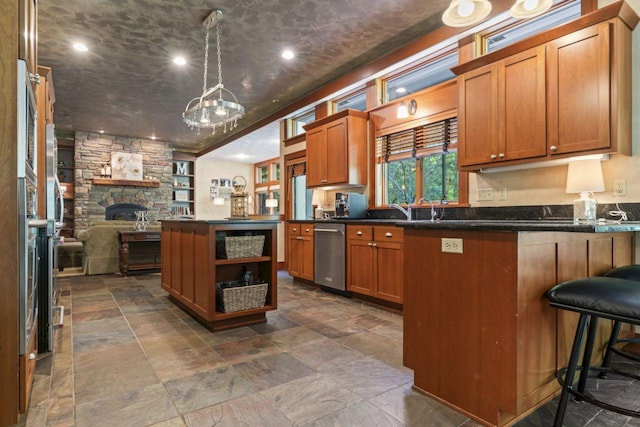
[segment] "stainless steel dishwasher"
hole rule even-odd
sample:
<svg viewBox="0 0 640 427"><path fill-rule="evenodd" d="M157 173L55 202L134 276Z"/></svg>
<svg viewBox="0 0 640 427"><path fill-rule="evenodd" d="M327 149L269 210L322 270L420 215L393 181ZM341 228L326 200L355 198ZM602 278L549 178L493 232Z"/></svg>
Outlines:
<svg viewBox="0 0 640 427"><path fill-rule="evenodd" d="M325 287L344 292L346 290L345 281L346 260L345 225L333 223L316 223L314 230L314 273L315 283Z"/></svg>

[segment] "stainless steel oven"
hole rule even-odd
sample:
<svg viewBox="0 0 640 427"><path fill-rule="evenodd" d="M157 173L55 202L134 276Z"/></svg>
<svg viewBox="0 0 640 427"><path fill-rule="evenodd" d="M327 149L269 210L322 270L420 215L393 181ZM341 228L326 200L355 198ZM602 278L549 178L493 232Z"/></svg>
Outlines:
<svg viewBox="0 0 640 427"><path fill-rule="evenodd" d="M38 316L38 257L37 238L39 229L46 225L46 221L38 220L35 215L36 201L37 196L35 183L26 178L18 178L19 196L19 248L20 252L19 271L19 347L20 355L24 355L34 332Z"/></svg>

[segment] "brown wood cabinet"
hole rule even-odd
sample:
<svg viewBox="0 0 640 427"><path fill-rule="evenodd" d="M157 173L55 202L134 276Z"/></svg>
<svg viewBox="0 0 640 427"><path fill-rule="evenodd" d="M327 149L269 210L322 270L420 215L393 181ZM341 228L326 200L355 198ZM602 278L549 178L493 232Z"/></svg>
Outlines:
<svg viewBox="0 0 640 427"><path fill-rule="evenodd" d="M458 144L459 162L460 167L490 163L499 163L511 160L541 157L546 156L545 99L545 50L543 45L520 53L470 72L458 77L459 99L459 140Z"/></svg>
<svg viewBox="0 0 640 427"><path fill-rule="evenodd" d="M366 185L367 121L368 114L355 110L345 110L304 126L306 133L307 167L307 187L314 187L332 185Z"/></svg>
<svg viewBox="0 0 640 427"><path fill-rule="evenodd" d="M610 136L610 99L611 93L610 80L611 24L606 22L576 32L548 43L548 67L547 78L549 90L548 95L548 141L551 154L563 154L610 148L612 143Z"/></svg>
<svg viewBox="0 0 640 427"><path fill-rule="evenodd" d="M277 309L277 221L205 221L183 220L163 220L161 240L161 287L169 293L170 299L205 326L212 330L218 330L267 321L264 312ZM216 296L216 283L237 280L241 277L245 269L252 272L254 279L261 278L269 284L265 303L263 307L227 313L222 310ZM263 254L257 257L233 259L224 259L216 255L216 241L225 236L242 236L248 232L265 236Z"/></svg>
<svg viewBox="0 0 640 427"><path fill-rule="evenodd" d="M544 293L557 283L572 279L603 274L611 268L632 263L633 233L515 232L405 229L406 256L405 261L404 346L404 364L414 370L414 386L489 425L510 424L553 396L560 389L555 378L557 369L567 364L568 352L575 329L575 315L550 308ZM461 238L463 253L442 253L442 238ZM607 340L611 322L602 322L600 342ZM603 344L594 358L602 357Z"/></svg>
<svg viewBox="0 0 640 427"><path fill-rule="evenodd" d="M631 32L639 20L636 14L622 2L594 12L576 20L453 68L458 76L459 104L459 122L458 161L461 171L595 153L615 153L630 154L631 142Z"/></svg>
<svg viewBox="0 0 640 427"><path fill-rule="evenodd" d="M306 223L289 223L287 229L288 248L287 249L288 271L291 276L311 281L314 281L314 225Z"/></svg>
<svg viewBox="0 0 640 427"><path fill-rule="evenodd" d="M347 225L347 290L353 292L400 304L403 304L403 260L404 256L403 233L402 229L390 226Z"/></svg>

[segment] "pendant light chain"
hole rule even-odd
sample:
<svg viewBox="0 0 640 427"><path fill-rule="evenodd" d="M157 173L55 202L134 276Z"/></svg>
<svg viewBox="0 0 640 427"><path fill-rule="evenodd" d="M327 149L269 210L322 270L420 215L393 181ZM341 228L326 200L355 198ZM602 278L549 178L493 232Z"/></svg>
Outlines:
<svg viewBox="0 0 640 427"><path fill-rule="evenodd" d="M217 50L218 72L218 82L221 87L223 87L222 82L222 77L221 58L220 37L220 22L218 22L216 26L216 38ZM222 97L222 92L220 92L220 97Z"/></svg>
<svg viewBox="0 0 640 427"><path fill-rule="evenodd" d="M207 23L206 28L205 51L204 68L203 89L203 94L207 88L208 61L209 41L209 31L210 25L211 24Z"/></svg>

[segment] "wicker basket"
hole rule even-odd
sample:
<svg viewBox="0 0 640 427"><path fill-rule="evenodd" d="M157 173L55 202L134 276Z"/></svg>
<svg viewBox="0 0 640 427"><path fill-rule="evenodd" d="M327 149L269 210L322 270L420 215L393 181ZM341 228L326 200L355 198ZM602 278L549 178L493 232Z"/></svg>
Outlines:
<svg viewBox="0 0 640 427"><path fill-rule="evenodd" d="M254 236L230 236L224 237L224 240L221 239L216 242L217 246L217 256L220 258L233 259L258 257L262 256L265 238L264 234Z"/></svg>
<svg viewBox="0 0 640 427"><path fill-rule="evenodd" d="M228 285L229 282L216 283L216 307L223 312L228 313L262 307L265 305L266 298L268 287L267 283L243 286L229 287L223 287L222 285Z"/></svg>

